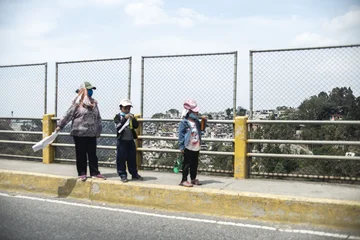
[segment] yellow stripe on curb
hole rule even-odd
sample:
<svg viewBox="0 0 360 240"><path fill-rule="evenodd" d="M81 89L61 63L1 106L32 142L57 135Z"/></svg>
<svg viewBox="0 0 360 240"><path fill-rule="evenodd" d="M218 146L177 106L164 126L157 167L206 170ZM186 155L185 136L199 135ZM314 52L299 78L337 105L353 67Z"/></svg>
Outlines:
<svg viewBox="0 0 360 240"><path fill-rule="evenodd" d="M96 201L169 210L204 214L217 216L243 218L265 221L296 224L301 223L351 229L360 229L360 202L299 197L290 197L266 194L250 193L240 193L215 189L197 188L185 188L178 186L172 186L138 183L124 183L112 180L89 180L82 182L72 177L4 170L0 170L0 189L18 192L28 192L49 194L61 197L71 197Z"/></svg>

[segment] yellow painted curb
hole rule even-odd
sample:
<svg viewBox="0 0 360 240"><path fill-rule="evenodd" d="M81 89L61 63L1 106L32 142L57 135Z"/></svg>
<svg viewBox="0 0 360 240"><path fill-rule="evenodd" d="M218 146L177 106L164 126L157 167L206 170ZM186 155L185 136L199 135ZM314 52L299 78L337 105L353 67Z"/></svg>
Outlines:
<svg viewBox="0 0 360 240"><path fill-rule="evenodd" d="M140 183L123 183L119 181L107 180L89 180L82 182L73 177L68 177L43 174L0 170L0 189L14 191L44 193L64 197L72 197L97 201L170 210L239 218L295 224L300 223L319 225L351 229L360 229L360 202L350 201L296 197L290 197L266 194L248 193L201 188L185 188L178 186L169 186Z"/></svg>

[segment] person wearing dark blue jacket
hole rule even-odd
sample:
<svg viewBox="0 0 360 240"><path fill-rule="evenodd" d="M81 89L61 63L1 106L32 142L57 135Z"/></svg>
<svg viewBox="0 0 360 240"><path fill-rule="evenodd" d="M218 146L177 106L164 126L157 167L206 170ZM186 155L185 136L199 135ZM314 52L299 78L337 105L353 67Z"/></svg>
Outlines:
<svg viewBox="0 0 360 240"><path fill-rule="evenodd" d="M199 108L194 100L189 99L184 103L185 113L186 115L180 123L178 131L179 139L179 148L181 152L184 156L184 160L182 166L182 179L180 185L186 187L191 187L194 185L201 185L200 181L195 177L197 177L197 173L199 158L199 153L201 146L201 135L205 129L201 129L201 125L206 126L205 125L207 119L203 117L200 122L199 117L198 119ZM190 169L190 174L191 182L188 182L188 177L189 171ZM200 124L202 120L204 123Z"/></svg>
<svg viewBox="0 0 360 240"><path fill-rule="evenodd" d="M122 182L128 182L127 174L126 169L126 163L127 161L128 170L131 175L133 180L144 180L138 173L136 161L136 148L134 140L138 137L134 129L138 128L138 122L130 112L132 105L131 101L128 99L123 99L120 104L120 113L117 113L114 118L114 121L117 133L117 150L116 159L117 171L120 177Z"/></svg>

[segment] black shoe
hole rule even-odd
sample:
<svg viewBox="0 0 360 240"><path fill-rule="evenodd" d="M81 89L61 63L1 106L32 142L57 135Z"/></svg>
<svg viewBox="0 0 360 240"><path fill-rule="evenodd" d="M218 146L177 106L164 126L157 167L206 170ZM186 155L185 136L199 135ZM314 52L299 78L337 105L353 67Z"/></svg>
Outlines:
<svg viewBox="0 0 360 240"><path fill-rule="evenodd" d="M144 178L139 175L135 175L137 176L132 176L132 180L144 180L142 179Z"/></svg>
<svg viewBox="0 0 360 240"><path fill-rule="evenodd" d="M122 182L128 182L128 181L127 177L120 177Z"/></svg>

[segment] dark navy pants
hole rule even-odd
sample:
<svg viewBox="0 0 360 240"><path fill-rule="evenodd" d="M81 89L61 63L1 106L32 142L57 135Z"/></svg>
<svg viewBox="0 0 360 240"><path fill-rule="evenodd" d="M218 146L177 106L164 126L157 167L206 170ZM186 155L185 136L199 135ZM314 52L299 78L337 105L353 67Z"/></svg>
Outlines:
<svg viewBox="0 0 360 240"><path fill-rule="evenodd" d="M136 177L138 173L137 174L136 153L136 149L135 142L132 140L118 140L117 143L117 154L116 159L117 171L120 177L127 177L126 166L126 162L127 164L129 173L133 176Z"/></svg>

